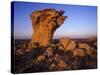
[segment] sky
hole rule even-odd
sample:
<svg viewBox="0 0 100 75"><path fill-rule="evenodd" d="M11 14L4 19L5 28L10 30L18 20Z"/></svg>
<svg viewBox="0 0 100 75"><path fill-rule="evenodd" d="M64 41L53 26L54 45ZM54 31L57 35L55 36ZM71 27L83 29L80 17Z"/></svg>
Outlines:
<svg viewBox="0 0 100 75"><path fill-rule="evenodd" d="M59 11L59 10L63 10L65 11L64 15L69 17L64 21L64 22L56 31L54 34L53 38L67 37L74 38L85 38L97 36L97 7L95 6L90 6L76 5L60 4L55 4L45 3L41 3L25 2L14 2L14 30L13 34L14 32L14 37L17 39L27 39L31 38L32 34L32 23L30 17L31 13L36 10L42 10L48 8L54 8Z"/></svg>

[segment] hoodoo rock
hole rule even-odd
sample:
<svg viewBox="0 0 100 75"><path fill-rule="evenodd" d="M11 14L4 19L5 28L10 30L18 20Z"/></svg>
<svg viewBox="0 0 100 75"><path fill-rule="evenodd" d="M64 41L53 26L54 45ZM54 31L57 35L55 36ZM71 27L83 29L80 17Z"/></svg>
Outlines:
<svg viewBox="0 0 100 75"><path fill-rule="evenodd" d="M48 46L51 42L52 40L53 35L57 28L61 26L61 23L62 25L64 21L67 17L68 16L63 16L64 11L62 10L58 11L55 9L45 9L43 10L39 10L32 12L31 16L33 31L32 38L30 44L29 42L29 47L32 48L33 48L37 45L44 47Z"/></svg>

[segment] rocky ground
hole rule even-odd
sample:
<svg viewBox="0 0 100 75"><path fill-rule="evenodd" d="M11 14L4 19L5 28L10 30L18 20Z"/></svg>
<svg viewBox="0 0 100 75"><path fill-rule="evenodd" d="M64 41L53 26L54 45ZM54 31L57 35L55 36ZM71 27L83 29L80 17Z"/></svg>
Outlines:
<svg viewBox="0 0 100 75"><path fill-rule="evenodd" d="M57 71L72 70L89 69L93 69L97 67L97 41L95 40L82 40L84 39L78 40L72 39L64 37L59 39L54 40L52 39L55 31L61 26L68 17L63 15L65 11L63 10L59 10L59 11L55 9L49 8L50 9L37 10L32 12L31 16L32 26L33 32L31 40L26 40L28 41L22 40L15 40L14 53L15 58L14 62L15 61L14 65L15 65L14 69L15 73L19 73L36 72L40 72Z"/></svg>
<svg viewBox="0 0 100 75"><path fill-rule="evenodd" d="M58 39L52 41L52 44L48 45L50 46L44 47L40 47L38 43L35 44L36 47L32 49L27 48L28 40L26 41L18 40L20 41L16 40L17 41L19 41L14 45L16 45L15 48L15 73L20 73L37 72L41 72L56 71L73 70L89 69L93 69L97 68L97 48L96 41L89 41L88 42L86 41L72 40L68 38L62 38L58 40ZM92 46L91 43L92 42Z"/></svg>

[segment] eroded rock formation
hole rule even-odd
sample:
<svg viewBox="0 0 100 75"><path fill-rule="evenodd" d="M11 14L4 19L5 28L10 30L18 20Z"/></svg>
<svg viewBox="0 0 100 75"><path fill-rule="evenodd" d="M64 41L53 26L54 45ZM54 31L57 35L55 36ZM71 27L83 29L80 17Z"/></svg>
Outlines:
<svg viewBox="0 0 100 75"><path fill-rule="evenodd" d="M36 11L31 14L32 25L33 29L33 33L32 37L31 42L27 41L28 42L23 41L23 44L21 40L18 45L16 42L15 46L16 45L14 50L15 52L15 69L14 69L16 73L39 72L57 71L70 70L87 69L94 68L92 69L97 68L97 41L89 41L82 39L81 40L81 41L77 39L77 40L66 37L60 37L60 39L52 39L53 35L57 28L61 26L63 23L66 17L64 15L63 17L64 10L58 11L54 9L46 9L42 10ZM94 43L91 43L92 42Z"/></svg>
<svg viewBox="0 0 100 75"><path fill-rule="evenodd" d="M57 28L61 26L61 23L62 25L64 21L67 17L68 16L63 16L64 11L62 10L58 11L55 9L46 9L42 10L39 10L32 12L31 17L32 22L33 32L31 43L29 45L30 48L34 48L36 43L37 44L40 46L46 47L47 46L51 43L53 35Z"/></svg>

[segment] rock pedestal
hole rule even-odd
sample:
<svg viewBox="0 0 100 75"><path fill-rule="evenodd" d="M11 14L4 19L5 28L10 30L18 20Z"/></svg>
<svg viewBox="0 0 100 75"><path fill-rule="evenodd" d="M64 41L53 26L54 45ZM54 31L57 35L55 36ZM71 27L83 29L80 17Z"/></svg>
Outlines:
<svg viewBox="0 0 100 75"><path fill-rule="evenodd" d="M30 48L34 48L36 44L37 45L44 47L48 46L51 42L52 40L53 35L57 28L61 26L61 23L62 25L65 19L66 17L67 19L67 16L63 16L64 11L62 10L58 11L55 9L46 9L42 10L39 10L32 12L31 17L32 22L33 32L31 41L29 45Z"/></svg>

